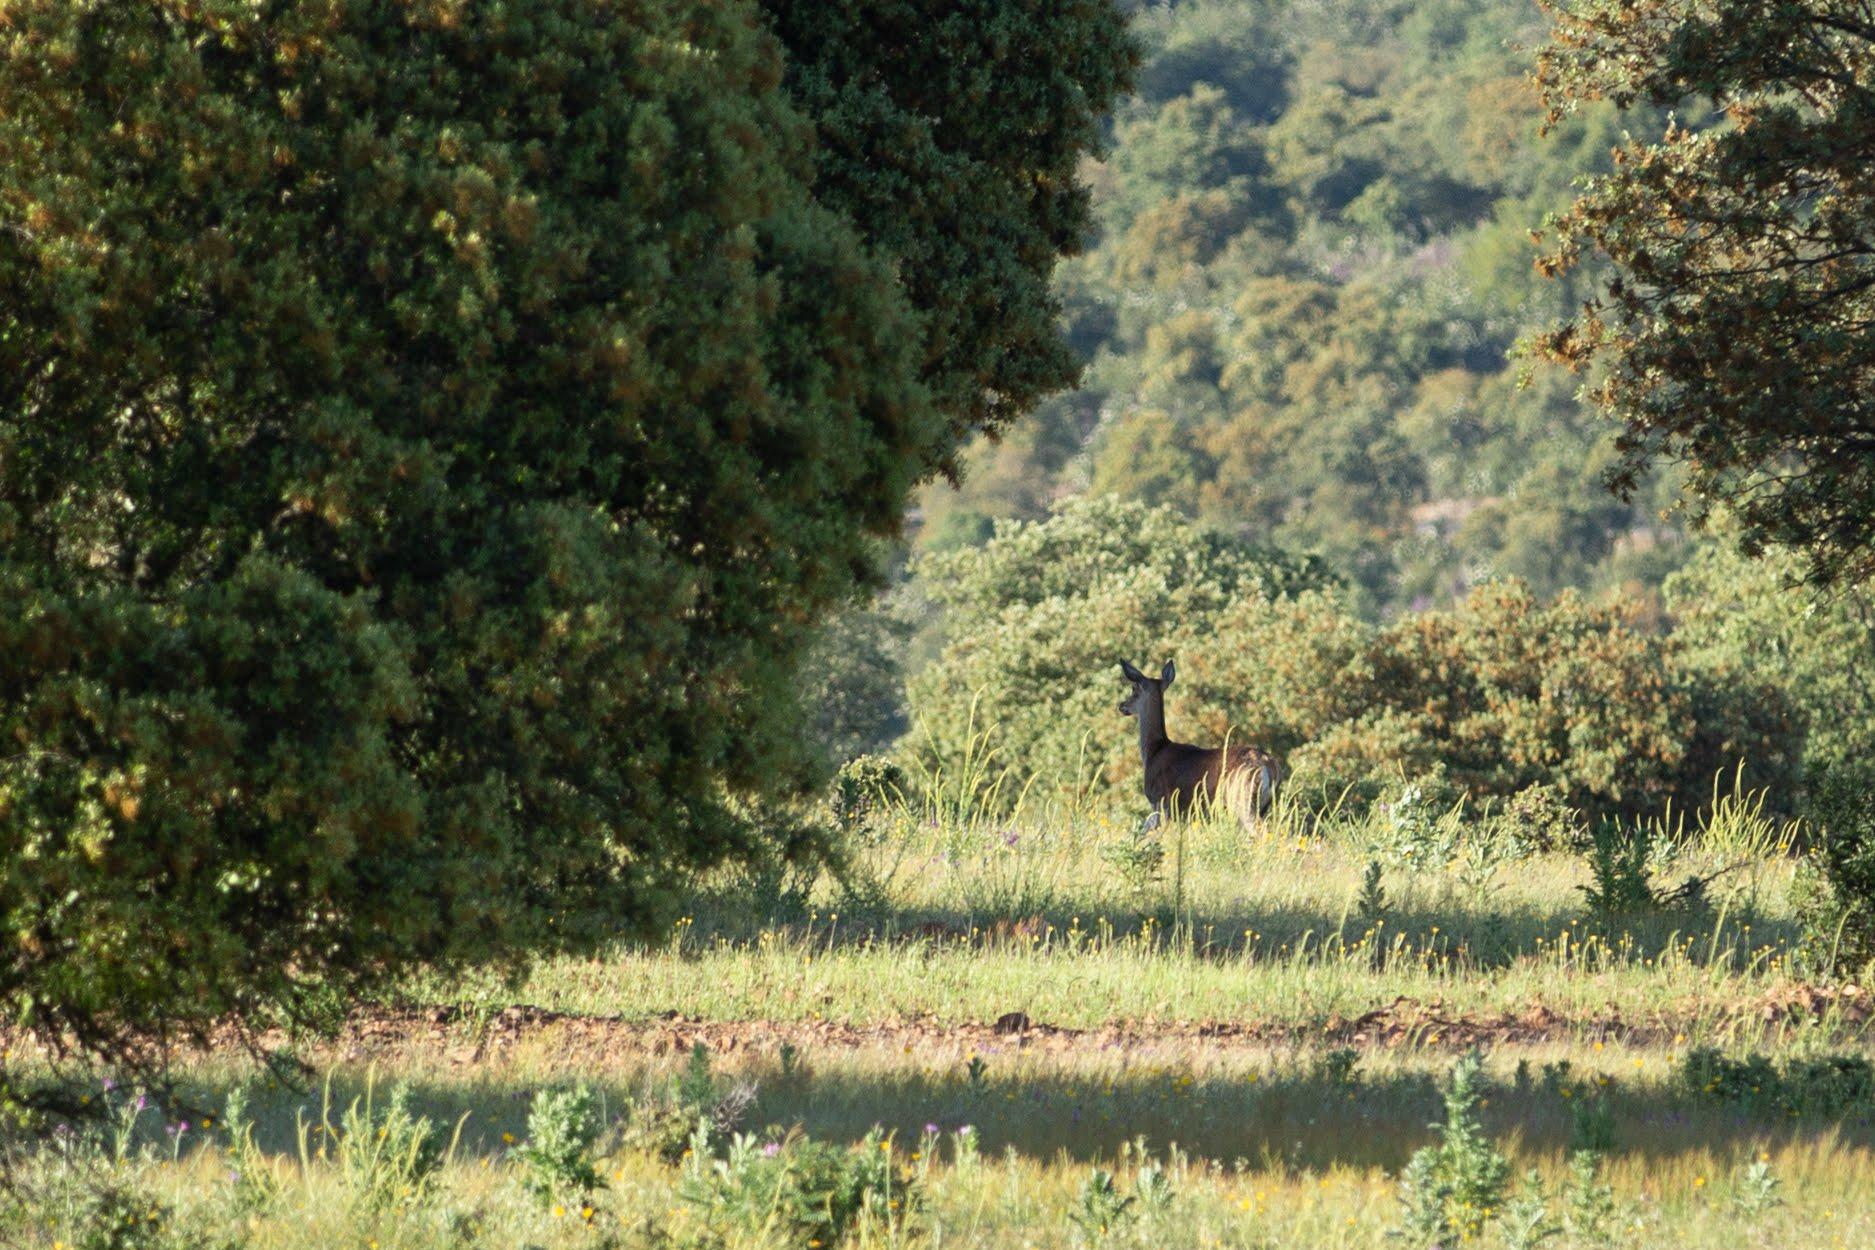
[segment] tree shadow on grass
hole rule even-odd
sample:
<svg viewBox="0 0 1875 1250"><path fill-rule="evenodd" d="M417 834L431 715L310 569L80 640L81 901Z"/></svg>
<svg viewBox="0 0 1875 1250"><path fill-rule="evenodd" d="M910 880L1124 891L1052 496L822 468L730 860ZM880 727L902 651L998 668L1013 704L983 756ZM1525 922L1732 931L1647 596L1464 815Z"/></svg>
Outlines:
<svg viewBox="0 0 1875 1250"><path fill-rule="evenodd" d="M773 1056L742 1057L716 1073L719 1091L752 1084L755 1097L738 1126L751 1133L799 1127L816 1138L850 1143L877 1124L894 1133L901 1148L910 1151L930 1124L948 1134L969 1124L985 1153L1096 1163L1112 1161L1124 1143L1143 1137L1156 1148L1172 1142L1201 1159L1291 1173L1339 1168L1399 1170L1415 1150L1435 1139L1431 1125L1441 1118L1443 1064L1342 1076L1324 1050L1260 1068L1193 1067L1164 1051L1141 1063L1124 1054L1074 1068L1020 1063L1011 1055L991 1055L975 1078L961 1062L893 1061L794 1062L785 1072ZM1482 1117L1491 1135L1520 1165L1567 1151L1584 1105L1605 1109L1613 1157L1638 1156L1651 1169L1686 1156L1745 1162L1759 1151L1797 1145L1875 1152L1875 1098L1862 1098L1827 1114L1794 1112L1774 1102L1728 1102L1682 1090L1677 1084L1632 1080L1586 1068L1559 1072L1527 1069L1516 1075L1500 1070L1486 1085ZM461 1122L460 1151L499 1160L525 1138L528 1107L537 1089L582 1078L525 1083L492 1071L445 1080L431 1070L408 1077L412 1107L448 1134ZM382 1104L398 1079L346 1066L314 1090L251 1088L249 1105L257 1142L269 1152L296 1155L303 1136L311 1150L330 1145L345 1108L368 1094ZM601 1096L610 1122L668 1098L677 1061L647 1059L583 1076ZM224 1106L231 1084L226 1077L186 1087L195 1113ZM192 1131L199 1150L215 1140L198 1122Z"/></svg>
<svg viewBox="0 0 1875 1250"><path fill-rule="evenodd" d="M1668 908L1644 913L1597 917L1578 909L1543 908L1526 903L1413 902L1390 907L1378 919L1345 909L1243 900L1236 906L1122 906L1096 911L1078 903L1036 898L1007 907L865 907L827 914L763 909L762 900L721 897L700 908L684 936L684 949L699 949L718 943L751 944L766 935L808 941L828 951L880 944L985 947L1070 946L1075 943L1148 939L1210 959L1291 958L1300 950L1342 955L1361 942L1410 958L1463 963L1477 969L1503 968L1525 958L1556 955L1560 942L1581 950L1593 937L1599 955L1653 960L1671 949L1690 964L1743 967L1764 951L1788 950L1801 936L1795 923L1742 912L1727 914L1707 908Z"/></svg>

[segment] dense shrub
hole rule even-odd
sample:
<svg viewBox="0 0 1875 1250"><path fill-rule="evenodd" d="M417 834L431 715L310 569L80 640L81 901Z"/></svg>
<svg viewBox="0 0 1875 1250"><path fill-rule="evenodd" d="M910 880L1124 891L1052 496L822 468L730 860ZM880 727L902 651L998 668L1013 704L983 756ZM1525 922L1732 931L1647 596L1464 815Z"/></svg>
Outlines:
<svg viewBox="0 0 1875 1250"><path fill-rule="evenodd" d="M692 3L504 5L30 0L9 7L0 52L0 825L0 1008L9 1019L88 1046L274 1007L301 1018L418 960L444 964L589 943L648 923L697 869L753 845L748 804L799 790L816 771L794 696L813 625L866 578L915 481L940 470L969 429L998 423L1071 374L1046 295L1046 276L1087 218L1075 168L1132 57L1114 7L982 0L964 22L940 5ZM884 181L857 173L887 141L906 148Z"/></svg>
<svg viewBox="0 0 1875 1250"><path fill-rule="evenodd" d="M1683 569L1665 582L1664 590L1675 639L1688 663L1711 674L1715 689L1749 689L1771 683L1787 691L1805 724L1803 762L1806 772L1857 764L1875 755L1875 601L1865 587L1845 586L1825 594L1795 584L1803 568L1797 556L1776 549L1748 558L1717 542L1702 545Z"/></svg>
<svg viewBox="0 0 1875 1250"><path fill-rule="evenodd" d="M1777 786L1789 779L1800 737L1781 691L1689 663L1674 641L1633 625L1618 607L1592 604L1571 593L1544 603L1519 582L1488 583L1450 611L1420 613L1378 629L1357 618L1314 563L1224 542L1162 511L1108 500L1070 504L1045 523L1007 525L977 559L964 552L926 561L933 595L951 608L949 648L912 685L913 749L935 765L994 750L1020 781L1086 782L1115 795L1139 784L1132 725L1117 716L1117 660L1180 661L1169 726L1174 738L1210 744L1232 737L1270 747L1290 758L1291 783L1322 799L1372 800L1392 781L1436 775L1457 793L1504 798L1545 786L1561 804L1592 814L1655 811L1670 794L1694 801L1708 797L1716 773L1747 760L1752 784Z"/></svg>
<svg viewBox="0 0 1875 1250"><path fill-rule="evenodd" d="M1440 771L1464 793L1507 798L1535 784L1555 787L1568 805L1588 813L1656 811L1669 795L1693 802L1709 797L1715 774L1747 760L1751 782L1787 790L1797 738L1786 700L1765 682L1724 686L1683 661L1671 640L1633 626L1618 607L1590 604L1570 591L1545 604L1517 581L1481 586L1452 610L1411 616L1378 633L1366 673L1353 673L1354 689L1346 700L1360 712L1297 756L1297 770L1312 769L1331 785L1376 786L1382 773Z"/></svg>
<svg viewBox="0 0 1875 1250"><path fill-rule="evenodd" d="M1807 810L1814 827L1814 841L1793 887L1802 928L1805 959L1820 973L1862 974L1875 959L1875 770L1865 764L1860 767L1840 766L1815 777Z"/></svg>
<svg viewBox="0 0 1875 1250"><path fill-rule="evenodd" d="M603 1127L598 1097L584 1085L567 1088L538 1090L529 1111L527 1141L514 1153L525 1174L525 1187L542 1200L567 1191L589 1193L606 1185L595 1164L595 1147Z"/></svg>
<svg viewBox="0 0 1875 1250"><path fill-rule="evenodd" d="M1131 751L1131 725L1118 717L1117 663L1123 658L1152 665L1174 652L1182 658L1208 654L1198 644L1207 628L1232 604L1328 584L1331 577L1315 562L1241 545L1204 533L1167 509L1097 497L1070 502L1046 522L1004 524L984 549L927 557L920 565L934 599L946 607L949 642L941 658L912 680L909 695L914 726L908 748L928 765L953 767L976 752L975 738L986 733L1017 784L1033 779L1066 786L1083 779L1108 790L1120 786Z"/></svg>
<svg viewBox="0 0 1875 1250"><path fill-rule="evenodd" d="M795 1134L782 1141L761 1142L753 1135L738 1134L726 1144L720 1159L713 1156L711 1128L704 1122L693 1139L679 1194L714 1226L759 1233L767 1244L804 1249L836 1245L861 1223L900 1235L922 1199L916 1175L894 1164L889 1142L877 1128L849 1148Z"/></svg>

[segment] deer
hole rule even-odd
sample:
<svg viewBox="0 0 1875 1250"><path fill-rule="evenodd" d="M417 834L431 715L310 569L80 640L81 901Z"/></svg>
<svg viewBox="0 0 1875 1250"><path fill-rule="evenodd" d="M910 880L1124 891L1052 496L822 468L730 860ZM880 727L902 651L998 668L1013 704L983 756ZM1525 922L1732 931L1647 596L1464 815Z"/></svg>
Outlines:
<svg viewBox="0 0 1875 1250"><path fill-rule="evenodd" d="M1221 802L1246 828L1258 826L1283 775L1275 755L1253 746L1231 744L1215 749L1171 741L1165 727L1164 695L1176 676L1175 665L1167 660L1158 679L1148 677L1124 659L1119 666L1133 690L1118 706L1122 715L1137 717L1146 796L1153 809L1143 827L1150 832L1168 818L1188 814L1199 804Z"/></svg>

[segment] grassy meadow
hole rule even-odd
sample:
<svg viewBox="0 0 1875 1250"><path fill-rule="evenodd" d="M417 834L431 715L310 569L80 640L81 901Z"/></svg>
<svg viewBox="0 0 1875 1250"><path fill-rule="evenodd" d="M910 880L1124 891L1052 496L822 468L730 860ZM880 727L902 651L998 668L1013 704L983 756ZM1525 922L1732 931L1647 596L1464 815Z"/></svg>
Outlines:
<svg viewBox="0 0 1875 1250"><path fill-rule="evenodd" d="M284 1083L228 1051L179 1060L176 1100L137 1107L134 1091L94 1084L117 1130L65 1132L14 1168L5 1234L23 1246L1066 1246L1071 1245L1376 1246L1435 1242L1413 1210L1461 1210L1468 1183L1495 1196L1445 1234L1487 1246L1860 1246L1875 1238L1875 1098L1865 993L1823 970L1792 909L1801 828L1766 817L1758 797L1734 792L1699 819L1662 816L1647 872L1661 894L1704 878L1704 888L1660 907L1598 914L1588 901L1598 882L1583 856L1486 814L1396 802L1358 820L1282 804L1259 832L1199 821L1149 837L1097 809L1024 803L996 818L892 807L854 824L848 864L811 880L781 872L716 881L660 943L540 965L518 986L488 979L414 985L400 1001L360 1009L341 1036L301 1050L312 1076ZM1475 1053L1481 1064L1467 1105L1447 1107L1454 1069ZM1445 1179L1413 1179L1414 1152L1445 1142Z"/></svg>

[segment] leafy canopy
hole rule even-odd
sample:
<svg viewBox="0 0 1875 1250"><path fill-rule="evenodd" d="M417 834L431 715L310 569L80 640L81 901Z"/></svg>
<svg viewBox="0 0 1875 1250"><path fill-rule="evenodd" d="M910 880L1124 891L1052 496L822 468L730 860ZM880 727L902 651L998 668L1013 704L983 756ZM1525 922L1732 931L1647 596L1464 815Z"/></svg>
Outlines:
<svg viewBox="0 0 1875 1250"><path fill-rule="evenodd" d="M1577 367L1596 367L1588 394L1625 427L1612 482L1626 490L1660 456L1686 462L1697 499L1728 504L1751 551L1775 542L1803 552L1809 577L1827 583L1875 576L1875 244L1875 16L1858 0L1801 0L1771 5L1740 0L1568 0L1550 5L1556 26L1539 65L1553 123L1590 100L1606 98L1621 107L1707 99L1724 110L1723 124L1697 129L1674 127L1655 142L1630 141L1557 222L1548 267L1561 271L1592 255L1606 256L1615 274L1579 315L1535 340L1541 352Z"/></svg>
<svg viewBox="0 0 1875 1250"><path fill-rule="evenodd" d="M1273 0L1185 0L1139 7L1140 91L1117 106L1109 158L1089 168L1098 233L1086 254L1063 265L1059 284L1072 343L1091 360L1082 391L1048 402L1001 441L979 440L964 452L962 490L934 486L921 494L922 550L985 541L995 519L1043 520L1053 501L1082 490L1171 505L1206 526L1291 550L1318 551L1350 578L1363 614L1376 618L1456 601L1490 577L1518 575L1540 592L1657 586L1683 550L1678 524L1659 519L1680 485L1670 472L1624 502L1604 488L1615 432L1558 369L1522 387L1512 345L1578 305L1602 273L1592 264L1558 282L1536 272L1530 232L1570 197L1577 177L1607 171L1623 128L1650 134L1664 125L1664 109L1587 106L1542 138L1543 103L1530 81L1529 51L1546 30L1540 10L1518 0L1350 0L1305 6Z"/></svg>
<svg viewBox="0 0 1875 1250"><path fill-rule="evenodd" d="M787 791L812 768L794 699L798 660L818 620L866 580L914 482L944 465L966 430L1002 419L1069 377L1044 285L1086 209L1072 171L1131 61L1120 16L1107 4L977 3L972 26L946 7L552 0L521 6L382 0L257 5L244 0L22 0L0 24L0 875L0 1004L33 1027L96 1047L233 1012L298 1017L423 959L441 964L582 944L651 923L692 872L753 844L747 805ZM888 139L907 155L890 176L859 176ZM945 243L960 214L973 221L972 241Z"/></svg>

